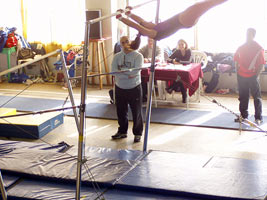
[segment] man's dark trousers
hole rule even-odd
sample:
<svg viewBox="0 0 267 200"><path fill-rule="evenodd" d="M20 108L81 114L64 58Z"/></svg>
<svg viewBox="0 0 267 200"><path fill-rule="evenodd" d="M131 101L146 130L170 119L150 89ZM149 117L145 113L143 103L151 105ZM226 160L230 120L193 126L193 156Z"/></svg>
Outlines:
<svg viewBox="0 0 267 200"><path fill-rule="evenodd" d="M255 115L255 119L263 120L262 119L262 105L261 94L261 90L259 82L259 76L245 77L243 77L239 75L237 75L238 86L239 92L239 102L240 100L239 108L241 115L244 118L248 118L248 109L250 94L250 92L254 100Z"/></svg>
<svg viewBox="0 0 267 200"><path fill-rule="evenodd" d="M117 86L115 86L115 97L116 105L118 120L119 127L118 130L119 133L127 133L128 127L128 105L129 105L132 112L133 118L133 134L135 135L139 135L141 136L143 131L143 127L142 106L142 90L141 85L139 85L134 88L130 89L122 89Z"/></svg>

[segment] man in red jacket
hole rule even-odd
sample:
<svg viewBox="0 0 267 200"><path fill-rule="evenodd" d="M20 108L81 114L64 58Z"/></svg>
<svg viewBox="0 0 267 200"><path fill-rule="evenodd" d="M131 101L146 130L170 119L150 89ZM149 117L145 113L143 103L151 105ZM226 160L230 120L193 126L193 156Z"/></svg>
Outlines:
<svg viewBox="0 0 267 200"><path fill-rule="evenodd" d="M254 101L255 113L255 123L259 125L262 123L262 107L261 90L259 82L259 76L264 66L265 62L264 55L264 51L262 47L254 40L256 34L256 30L250 27L247 31L247 39L246 43L239 47L234 56L234 61L236 62L237 74L237 78L239 93L239 102L240 100L239 108L241 116L244 120L248 118L248 108L250 93L253 97ZM240 120L238 117L234 122L239 122Z"/></svg>

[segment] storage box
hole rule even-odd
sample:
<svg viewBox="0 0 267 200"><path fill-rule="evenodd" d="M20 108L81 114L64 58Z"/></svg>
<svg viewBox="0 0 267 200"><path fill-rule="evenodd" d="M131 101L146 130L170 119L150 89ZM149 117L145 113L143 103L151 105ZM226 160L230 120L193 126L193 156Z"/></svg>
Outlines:
<svg viewBox="0 0 267 200"><path fill-rule="evenodd" d="M12 48L3 48L2 52L0 54L0 72L4 71L11 68L12 67L17 65L17 57L16 48L14 47L10 47ZM8 76L10 76L9 74Z"/></svg>
<svg viewBox="0 0 267 200"><path fill-rule="evenodd" d="M39 61L34 63L33 63L24 67L23 69L26 75L31 76L40 76L41 74L41 61ZM19 64L22 64L32 60L34 59L26 59L24 60L19 60Z"/></svg>
<svg viewBox="0 0 267 200"><path fill-rule="evenodd" d="M0 53L0 72L4 71L8 69L7 59L7 55L2 53Z"/></svg>
<svg viewBox="0 0 267 200"><path fill-rule="evenodd" d="M26 75L31 76L40 76L41 74L41 66L40 62L36 62L36 63L31 64L24 67L25 69L25 71Z"/></svg>

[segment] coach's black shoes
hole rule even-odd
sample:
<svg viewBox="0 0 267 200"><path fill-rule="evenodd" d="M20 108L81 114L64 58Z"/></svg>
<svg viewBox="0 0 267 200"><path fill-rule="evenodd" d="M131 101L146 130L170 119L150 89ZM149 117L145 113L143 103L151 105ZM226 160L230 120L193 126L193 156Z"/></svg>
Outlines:
<svg viewBox="0 0 267 200"><path fill-rule="evenodd" d="M119 139L126 138L127 137L127 133L123 133L117 132L116 134L111 136L113 140L114 139L115 141L115 139Z"/></svg>
<svg viewBox="0 0 267 200"><path fill-rule="evenodd" d="M135 135L134 138L134 143L136 143L140 142L141 138L141 136L139 135Z"/></svg>

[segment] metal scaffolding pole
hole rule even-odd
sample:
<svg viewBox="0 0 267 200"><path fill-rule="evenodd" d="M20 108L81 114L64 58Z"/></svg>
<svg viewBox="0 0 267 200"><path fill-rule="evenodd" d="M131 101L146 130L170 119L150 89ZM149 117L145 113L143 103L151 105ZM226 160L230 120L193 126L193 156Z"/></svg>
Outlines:
<svg viewBox="0 0 267 200"><path fill-rule="evenodd" d="M0 172L0 187L1 195L3 200L7 200L7 195L4 185L3 179L1 174L1 170Z"/></svg>
<svg viewBox="0 0 267 200"><path fill-rule="evenodd" d="M73 107L75 106L75 102L74 100L72 87L69 76L67 67L66 62L65 60L63 51L61 50L60 54L60 58L63 66L63 70L66 83L67 83L68 89L69 94L71 103ZM77 112L76 108L73 108L73 112L77 128L77 129L80 134L80 125Z"/></svg>
<svg viewBox="0 0 267 200"><path fill-rule="evenodd" d="M81 93L80 114L80 127L79 131L78 148L77 169L76 191L76 200L80 200L81 179L82 166L84 161L83 159L84 155L84 143L85 123L85 117L86 105L87 85L87 63L89 52L89 40L90 26L86 21L85 32L84 40L83 55L82 78L81 87Z"/></svg>
<svg viewBox="0 0 267 200"><path fill-rule="evenodd" d="M156 48L157 43L156 40L154 40L152 52L152 57L150 73L149 82L149 91L148 98L149 96L147 103L146 117L145 126L145 132L144 137L143 150L145 152L147 152L148 134L150 123L151 112L152 100L152 93L154 89L154 80L155 66ZM155 23L157 24L159 20L159 16L160 0L157 0L157 7Z"/></svg>

